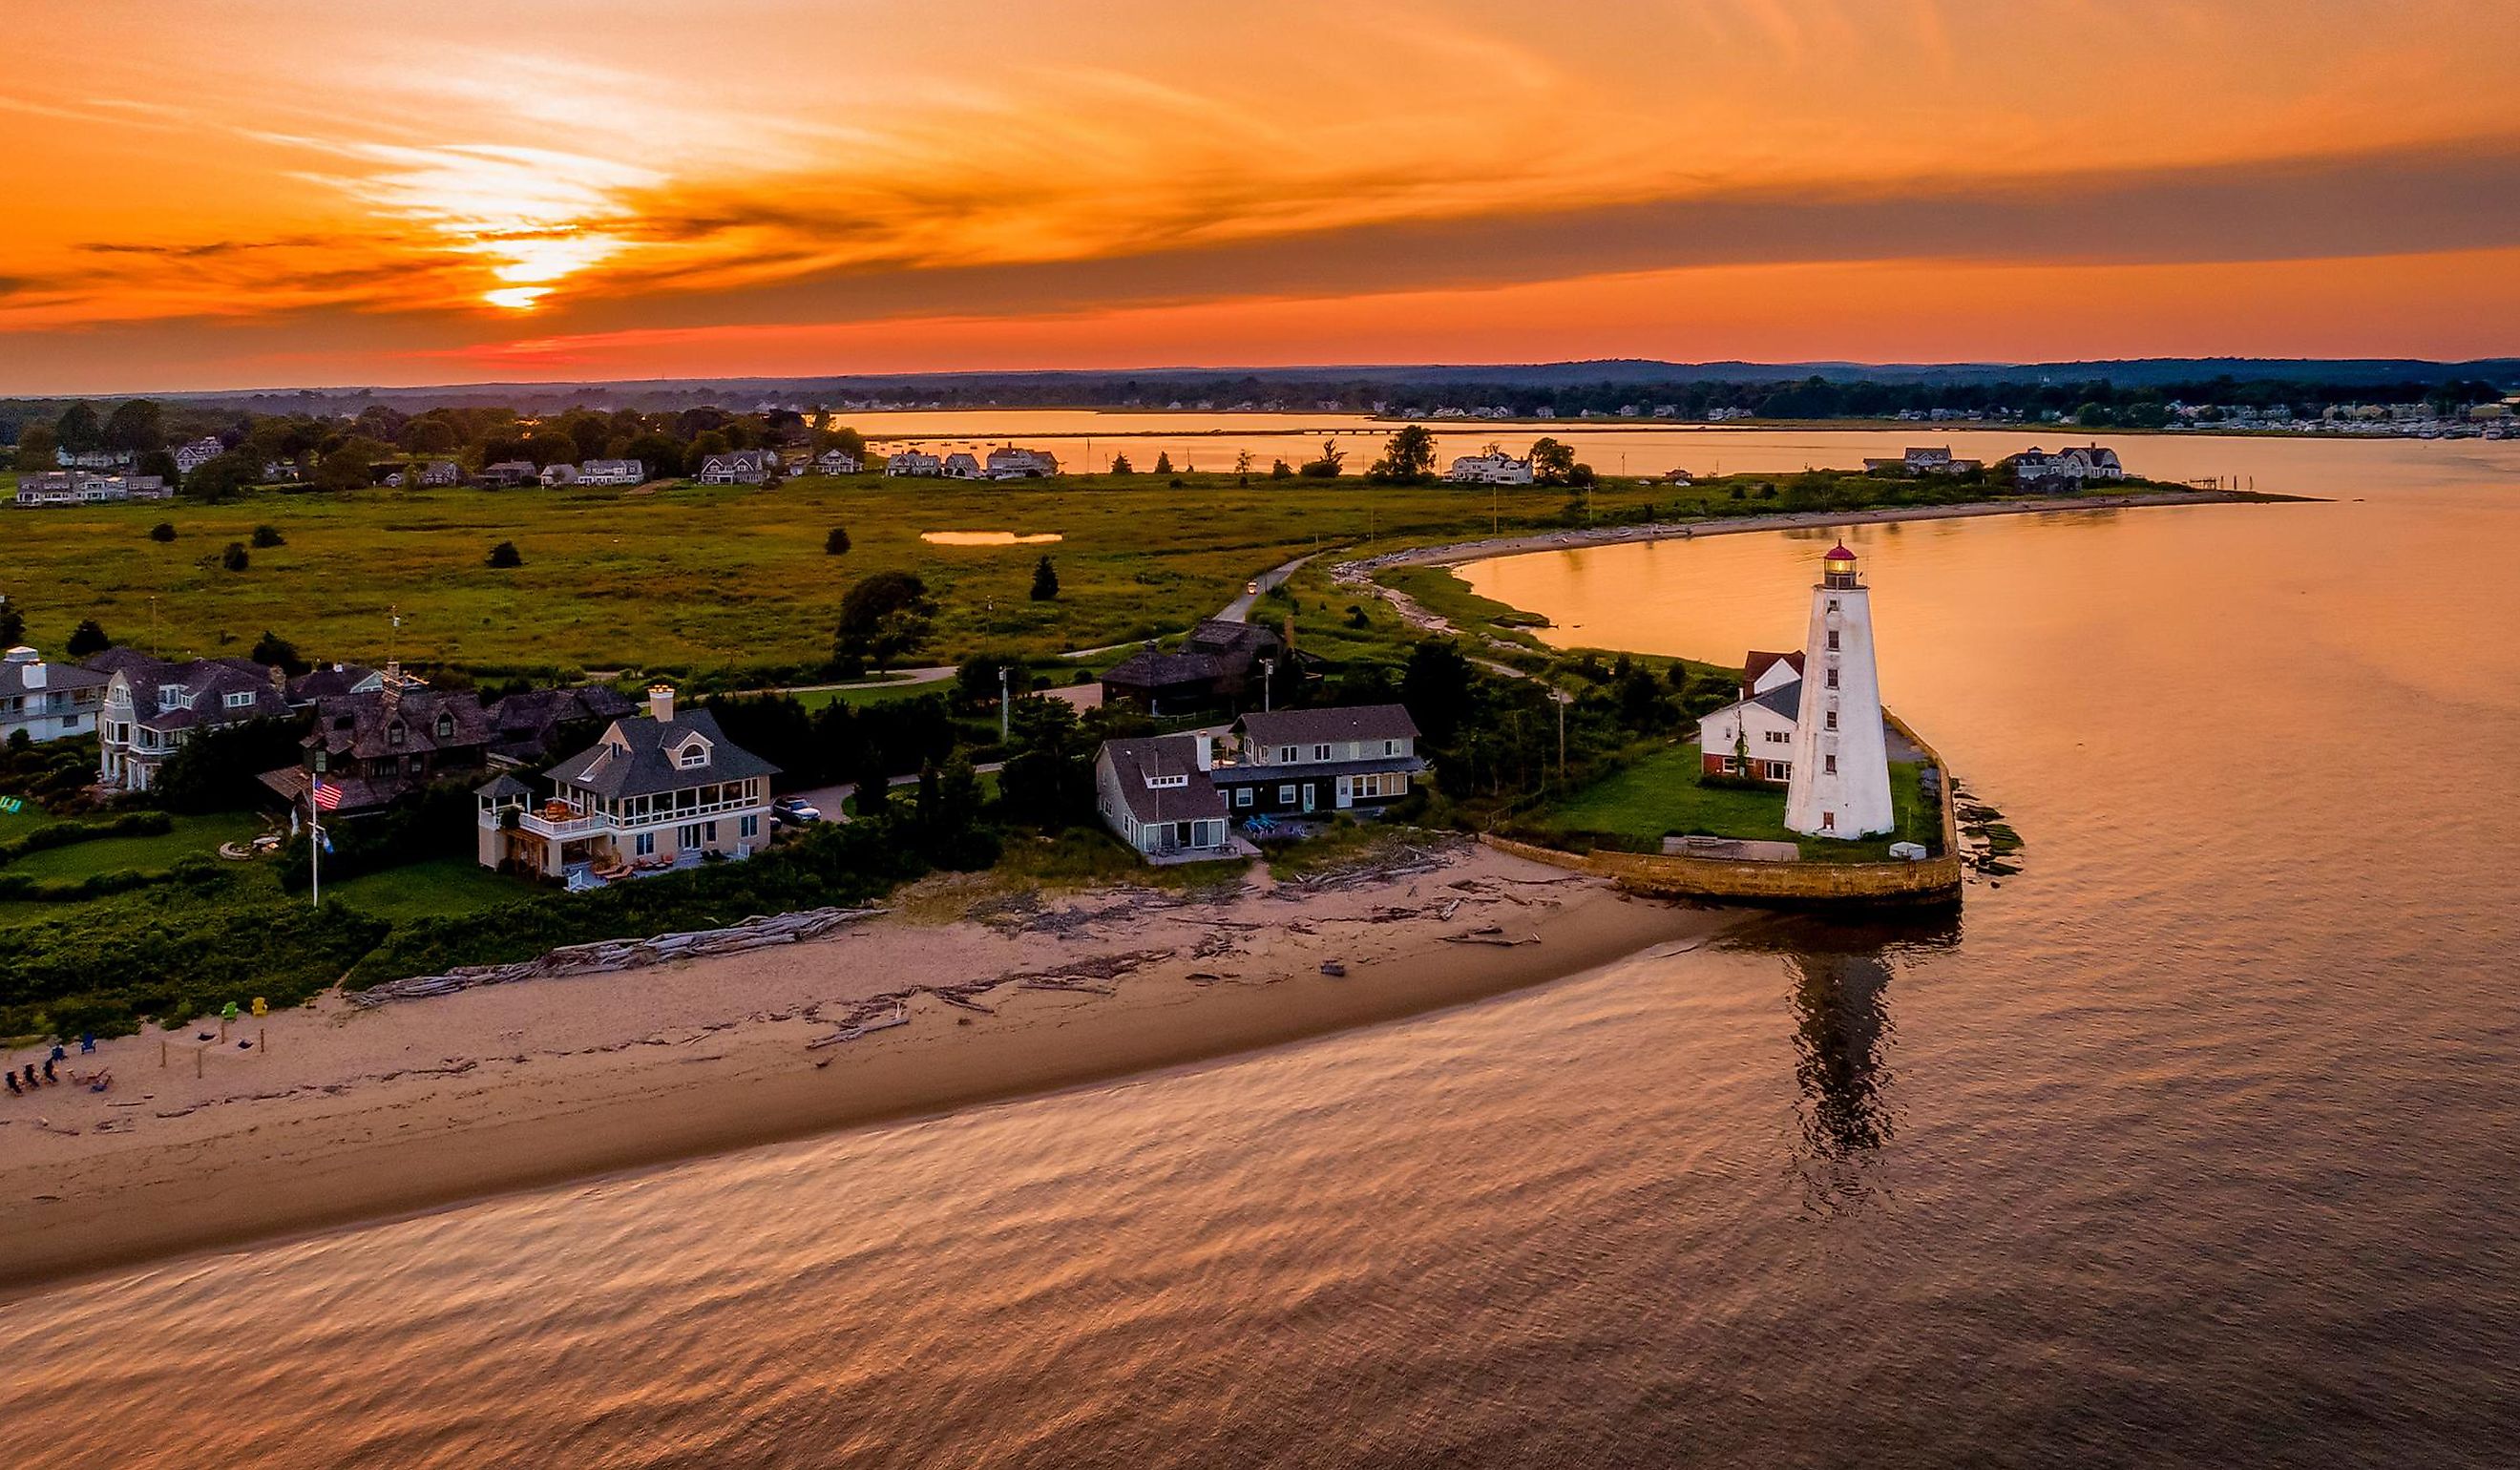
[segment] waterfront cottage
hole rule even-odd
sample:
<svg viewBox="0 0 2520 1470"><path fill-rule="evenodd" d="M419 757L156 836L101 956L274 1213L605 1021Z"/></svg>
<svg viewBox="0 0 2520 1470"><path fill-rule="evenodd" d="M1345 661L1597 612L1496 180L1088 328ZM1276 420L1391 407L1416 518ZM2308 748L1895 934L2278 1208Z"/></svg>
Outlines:
<svg viewBox="0 0 2520 1470"><path fill-rule="evenodd" d="M862 471L863 466L860 459L838 449L830 449L814 457L813 465L816 472L828 475L856 474Z"/></svg>
<svg viewBox="0 0 2520 1470"><path fill-rule="evenodd" d="M977 480L983 477L983 470L977 459L968 452L956 452L944 458L939 472L942 477L963 480Z"/></svg>
<svg viewBox="0 0 2520 1470"><path fill-rule="evenodd" d="M22 734L29 741L42 741L95 732L110 676L75 664L47 663L31 646L10 647L0 662L0 740L12 739Z"/></svg>
<svg viewBox="0 0 2520 1470"><path fill-rule="evenodd" d="M1447 480L1455 483L1530 484L1535 480L1532 463L1528 458L1513 458L1493 446L1480 455L1460 457L1453 461L1446 474Z"/></svg>
<svg viewBox="0 0 2520 1470"><path fill-rule="evenodd" d="M441 488L454 486L460 483L462 476L460 466L452 460L433 460L422 465L418 477L419 485L428 488Z"/></svg>
<svg viewBox="0 0 2520 1470"><path fill-rule="evenodd" d="M1237 759L1214 766L1210 778L1235 817L1380 809L1407 795L1414 778L1428 769L1414 747L1420 735L1405 706L1394 703L1245 714L1237 725Z"/></svg>
<svg viewBox="0 0 2520 1470"><path fill-rule="evenodd" d="M529 461L517 460L485 465L477 477L482 485L493 488L511 488L538 480L539 473L535 466Z"/></svg>
<svg viewBox="0 0 2520 1470"><path fill-rule="evenodd" d="M1910 477L1934 474L1955 475L1974 472L1982 467L1982 461L1968 458L1955 458L1948 446L1935 447L1909 447L1899 459L1868 458L1864 461L1866 471L1875 473L1895 473Z"/></svg>
<svg viewBox="0 0 2520 1470"><path fill-rule="evenodd" d="M99 784L110 791L138 792L150 789L165 761L197 732L290 714L286 675L240 658L167 662L127 647L115 647L87 660L86 667L108 679L97 722L100 742Z"/></svg>
<svg viewBox="0 0 2520 1470"><path fill-rule="evenodd" d="M1103 741L1096 756L1097 808L1108 828L1150 861L1172 862L1219 859L1236 855L1226 804L1209 776L1212 752L1208 736L1198 734Z"/></svg>
<svg viewBox="0 0 2520 1470"><path fill-rule="evenodd" d="M989 479L1000 480L1050 477L1058 474L1059 469L1058 460L1047 452L1013 447L1006 447L991 451L987 459L986 472Z"/></svg>
<svg viewBox="0 0 2520 1470"><path fill-rule="evenodd" d="M943 462L938 456L918 450L906 450L893 453L885 463L884 475L894 477L934 477L943 473Z"/></svg>
<svg viewBox="0 0 2520 1470"><path fill-rule="evenodd" d="M694 866L709 855L742 860L768 843L771 779L779 768L730 741L708 711L678 712L672 688L651 687L648 713L615 720L593 746L548 770L552 797L536 802L526 782L505 774L477 788L478 860L485 867L512 869L583 885L640 871Z"/></svg>
<svg viewBox="0 0 2520 1470"><path fill-rule="evenodd" d="M2077 492L2092 481L2123 481L2126 472L2115 451L2095 444L2048 454L2034 446L2005 462L2013 471L2018 487L2026 491Z"/></svg>
<svg viewBox="0 0 2520 1470"><path fill-rule="evenodd" d="M765 449L751 449L705 456L697 478L701 484L733 484L759 485L766 482L775 470L777 462L773 452Z"/></svg>
<svg viewBox="0 0 2520 1470"><path fill-rule="evenodd" d="M545 488L553 488L578 483L579 471L575 466L567 464L553 464L542 468L539 475L539 482Z"/></svg>
<svg viewBox="0 0 2520 1470"><path fill-rule="evenodd" d="M518 767L553 758L553 741L570 728L611 722L638 714L638 702L607 685L588 685L562 689L530 690L508 695L492 704L488 711L492 732L489 758L493 765Z"/></svg>

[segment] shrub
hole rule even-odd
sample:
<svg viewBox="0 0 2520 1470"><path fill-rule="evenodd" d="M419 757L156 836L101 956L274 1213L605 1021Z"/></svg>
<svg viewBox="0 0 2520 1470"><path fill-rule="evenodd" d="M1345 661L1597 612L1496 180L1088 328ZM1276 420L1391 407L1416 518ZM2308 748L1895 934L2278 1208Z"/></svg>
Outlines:
<svg viewBox="0 0 2520 1470"><path fill-rule="evenodd" d="M851 540L846 529L834 526L827 534L824 551L828 556L839 556L847 554L851 549Z"/></svg>
<svg viewBox="0 0 2520 1470"><path fill-rule="evenodd" d="M221 566L229 572L243 572L249 567L249 556L244 544L231 541L221 555Z"/></svg>
<svg viewBox="0 0 2520 1470"><path fill-rule="evenodd" d="M149 539L160 543L169 543L176 539L176 530L172 522L160 521L154 525L148 533Z"/></svg>
<svg viewBox="0 0 2520 1470"><path fill-rule="evenodd" d="M286 544L284 536L276 527L266 524L255 526L250 535L250 545L257 549L269 549L282 547Z"/></svg>
<svg viewBox="0 0 2520 1470"><path fill-rule="evenodd" d="M519 551L512 541L502 541L492 548L487 557L485 564L493 568L515 568L523 564Z"/></svg>

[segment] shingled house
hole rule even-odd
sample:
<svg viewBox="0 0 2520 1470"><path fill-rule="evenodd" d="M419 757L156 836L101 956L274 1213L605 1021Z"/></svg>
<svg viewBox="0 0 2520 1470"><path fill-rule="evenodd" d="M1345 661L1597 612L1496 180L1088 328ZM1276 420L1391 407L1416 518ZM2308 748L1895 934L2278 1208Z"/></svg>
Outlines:
<svg viewBox="0 0 2520 1470"><path fill-rule="evenodd" d="M1390 704L1247 713L1237 723L1238 750L1235 760L1214 765L1209 778L1235 817L1381 808L1408 794L1413 778L1428 769L1414 747L1420 734L1404 705Z"/></svg>
<svg viewBox="0 0 2520 1470"><path fill-rule="evenodd" d="M1174 652L1148 646L1113 665L1102 678L1105 702L1135 702L1151 715L1179 714L1256 697L1271 668L1284 669L1287 656L1282 638L1266 624L1211 619L1200 622Z"/></svg>
<svg viewBox="0 0 2520 1470"><path fill-rule="evenodd" d="M647 713L614 720L595 744L545 772L553 794L537 801L528 782L505 774L476 788L481 865L512 869L578 882L696 864L708 854L743 859L767 845L771 780L779 768L730 741L709 712L678 713L671 687L652 687Z"/></svg>
<svg viewBox="0 0 2520 1470"><path fill-rule="evenodd" d="M1218 859L1236 855L1227 805L1209 777L1211 762L1209 738L1203 735L1175 735L1103 741L1096 759L1097 808L1107 827L1141 854L1156 862Z"/></svg>
<svg viewBox="0 0 2520 1470"><path fill-rule="evenodd" d="M443 780L472 777L485 767L493 728L476 695L468 690L433 690L389 665L379 688L364 692L322 697L315 701L313 727L302 741L303 763L261 775L261 783L293 805L302 805L315 779L338 792L340 799L333 818L353 817L386 808Z"/></svg>
<svg viewBox="0 0 2520 1470"><path fill-rule="evenodd" d="M490 754L494 763L521 766L536 764L554 758L553 739L571 725L607 723L635 715L641 710L638 702L608 686L590 685L560 689L530 690L508 695L488 707L493 732Z"/></svg>
<svg viewBox="0 0 2520 1470"><path fill-rule="evenodd" d="M198 731L288 716L329 692L376 687L377 671L338 664L292 679L282 671L240 658L165 661L129 647L113 647L85 661L85 667L108 678L98 718L100 784L110 790L136 792L149 789L165 761Z"/></svg>

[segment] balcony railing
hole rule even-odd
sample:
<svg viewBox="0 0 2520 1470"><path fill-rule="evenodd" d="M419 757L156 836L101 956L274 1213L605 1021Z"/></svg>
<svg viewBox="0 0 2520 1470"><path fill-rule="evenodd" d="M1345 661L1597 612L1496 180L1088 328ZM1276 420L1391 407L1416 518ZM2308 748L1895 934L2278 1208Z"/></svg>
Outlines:
<svg viewBox="0 0 2520 1470"><path fill-rule="evenodd" d="M519 811L518 825L521 829L554 839L564 839L584 836L609 827L609 820L602 815L579 815L556 819L535 811Z"/></svg>

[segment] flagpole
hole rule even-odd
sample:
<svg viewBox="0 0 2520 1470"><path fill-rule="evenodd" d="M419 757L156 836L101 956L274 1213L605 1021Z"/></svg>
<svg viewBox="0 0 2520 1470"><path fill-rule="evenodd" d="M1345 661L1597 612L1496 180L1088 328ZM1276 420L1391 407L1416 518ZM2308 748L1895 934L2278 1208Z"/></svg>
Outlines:
<svg viewBox="0 0 2520 1470"><path fill-rule="evenodd" d="M310 880L311 906L320 910L321 897L320 884L320 861L323 839L315 792L321 781L319 777L309 786Z"/></svg>

